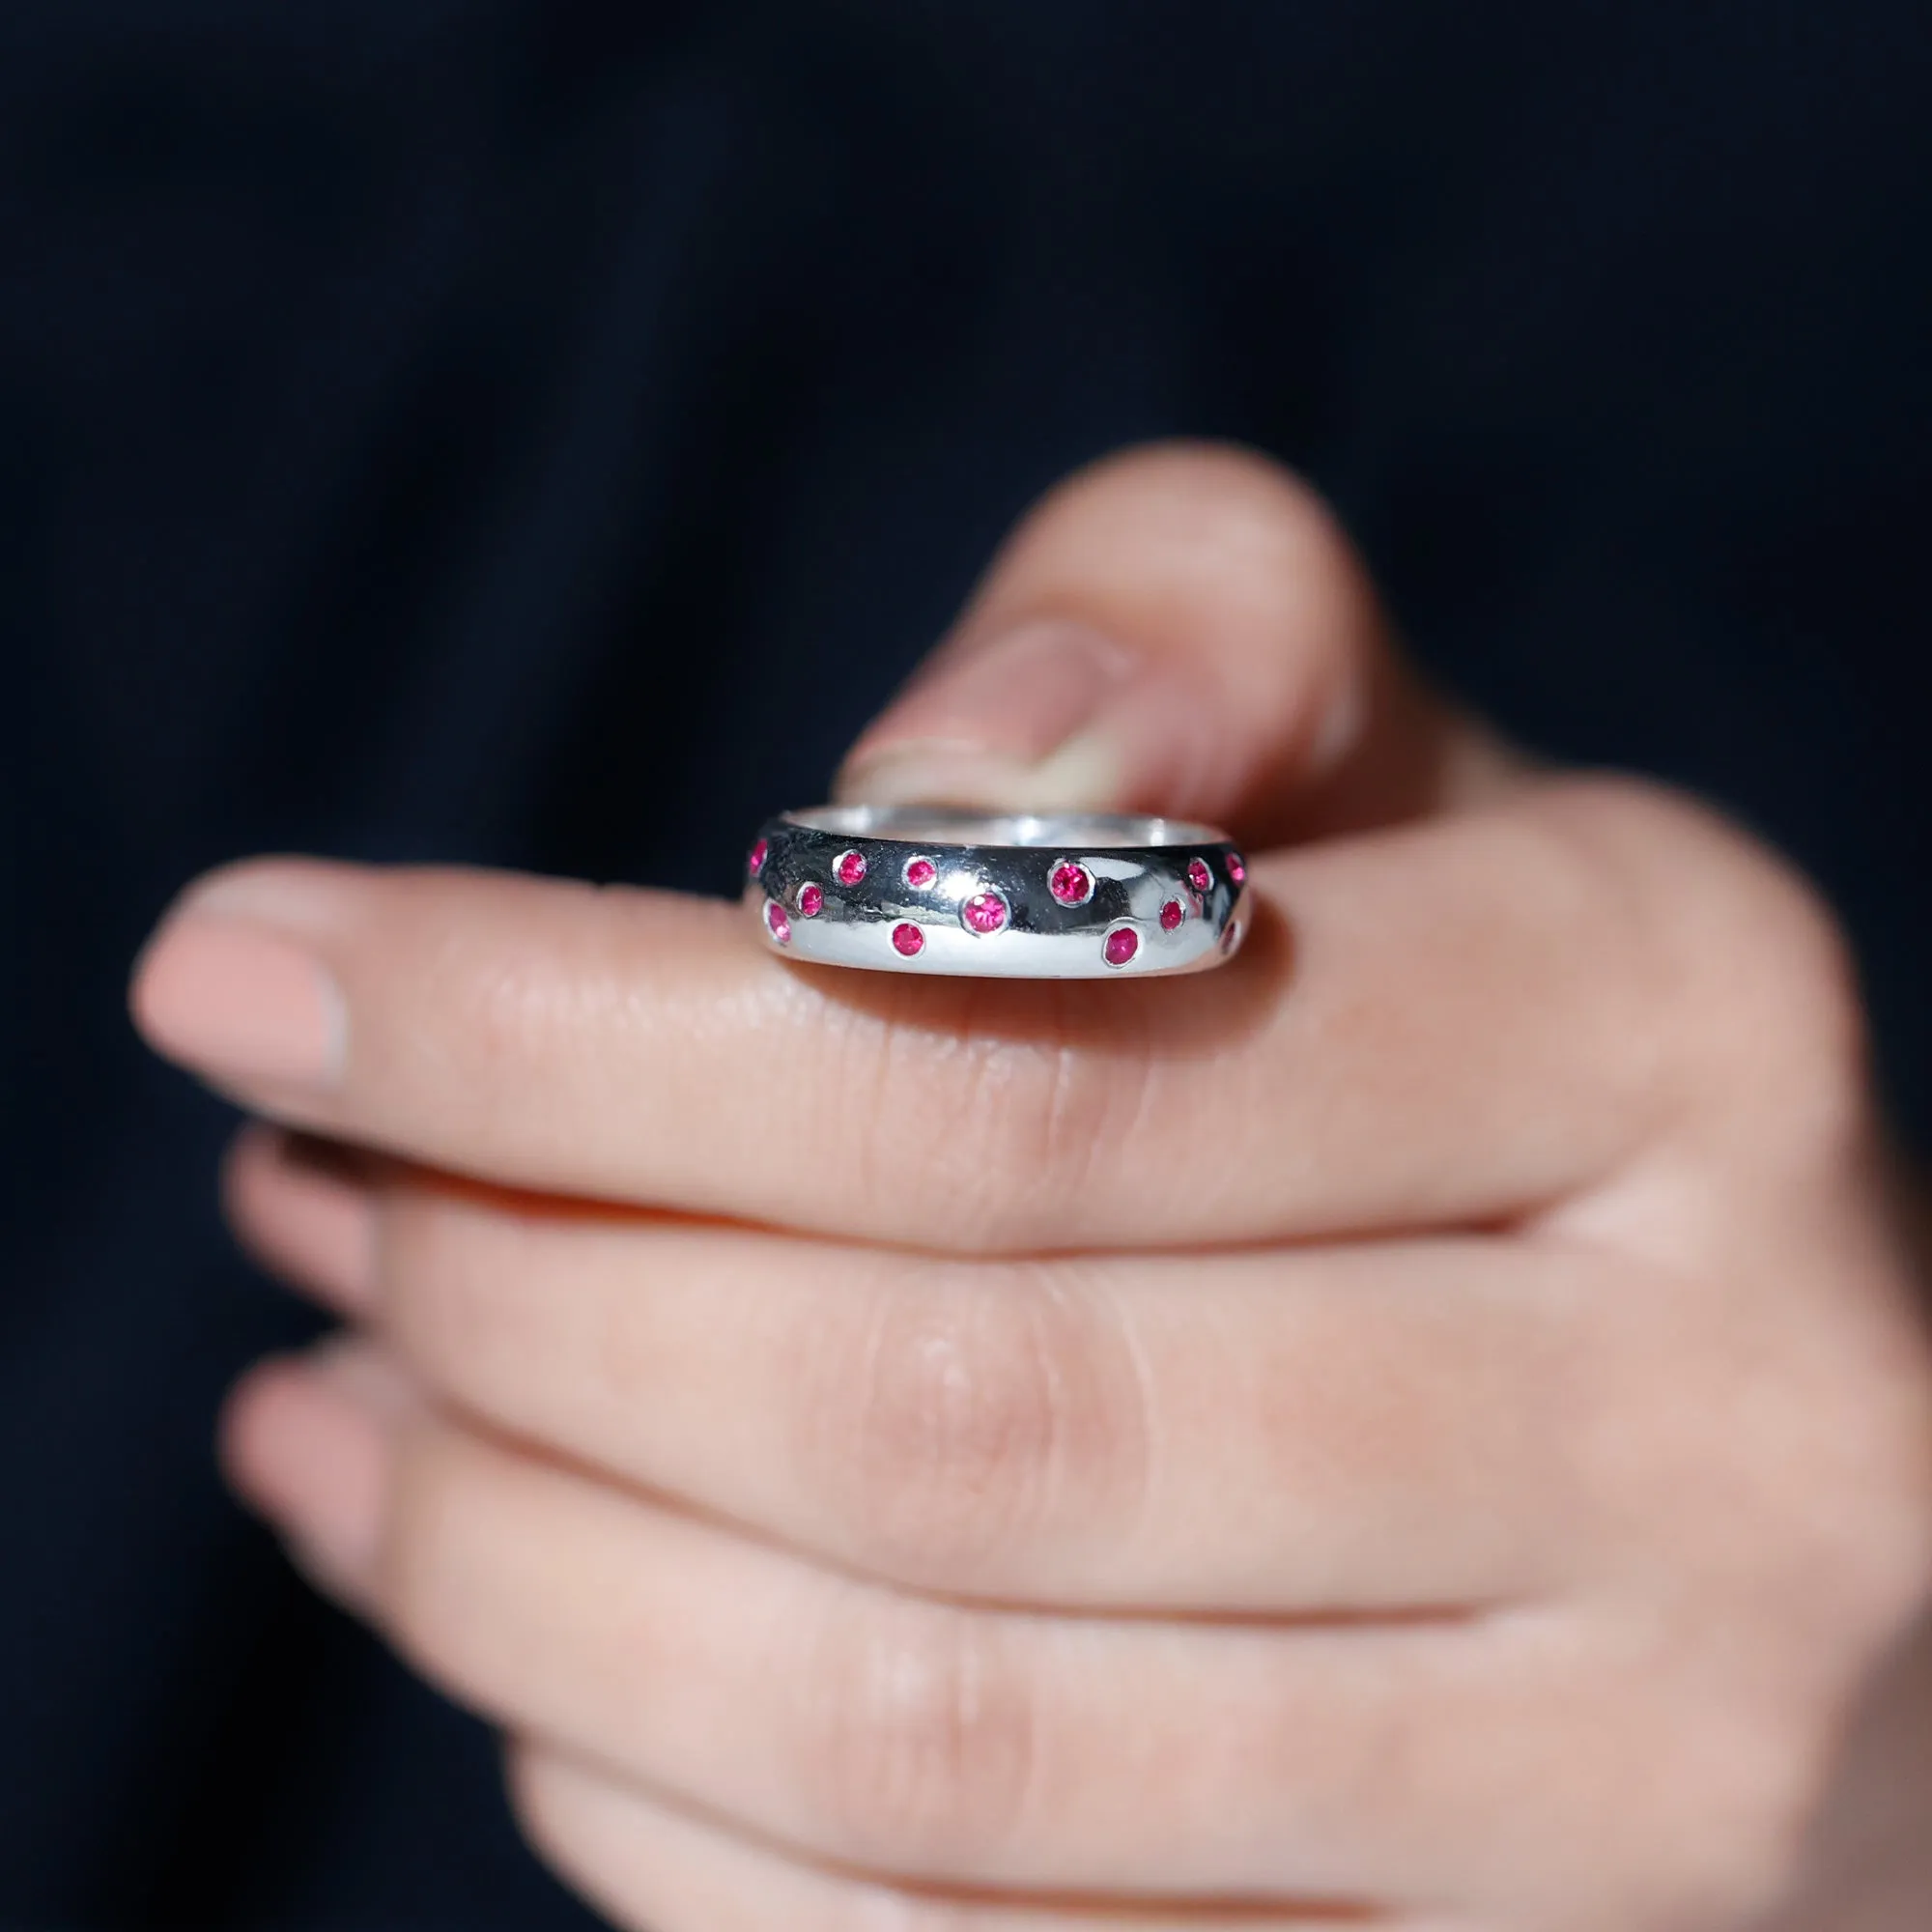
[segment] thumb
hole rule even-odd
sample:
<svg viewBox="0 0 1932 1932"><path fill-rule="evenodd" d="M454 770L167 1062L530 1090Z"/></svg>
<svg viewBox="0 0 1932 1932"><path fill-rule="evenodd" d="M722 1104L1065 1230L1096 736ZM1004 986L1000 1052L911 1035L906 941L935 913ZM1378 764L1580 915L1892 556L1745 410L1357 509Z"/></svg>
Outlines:
<svg viewBox="0 0 1932 1932"><path fill-rule="evenodd" d="M1495 739L1425 688L1394 653L1375 593L1348 539L1320 497L1287 471L1249 451L1203 444L1160 444L1128 451L1075 474L1038 503L1003 546L953 630L849 753L835 786L841 801L943 803L1009 810L1147 810L1217 821L1257 844L1357 827L1453 807L1508 783L1514 761Z"/></svg>

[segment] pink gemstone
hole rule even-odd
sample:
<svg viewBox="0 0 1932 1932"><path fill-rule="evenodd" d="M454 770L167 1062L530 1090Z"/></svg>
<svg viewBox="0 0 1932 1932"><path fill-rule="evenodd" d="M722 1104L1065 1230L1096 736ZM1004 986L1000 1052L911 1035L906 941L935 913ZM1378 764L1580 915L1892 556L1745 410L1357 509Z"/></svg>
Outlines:
<svg viewBox="0 0 1932 1932"><path fill-rule="evenodd" d="M799 888L796 897L797 908L801 915L808 918L817 917L823 908L824 896L822 888L814 882L808 882Z"/></svg>
<svg viewBox="0 0 1932 1932"><path fill-rule="evenodd" d="M901 923L893 927L892 942L895 948L901 955L909 958L920 952L923 945L923 935L920 926L911 923Z"/></svg>
<svg viewBox="0 0 1932 1932"><path fill-rule="evenodd" d="M1159 922L1163 931L1172 932L1179 926L1186 917L1187 909L1179 899L1170 899L1162 905L1159 915Z"/></svg>
<svg viewBox="0 0 1932 1932"><path fill-rule="evenodd" d="M1008 923L1009 912L1008 904L998 893L989 891L978 894L967 899L961 907L961 921L968 930L982 936L998 932Z"/></svg>
<svg viewBox="0 0 1932 1932"><path fill-rule="evenodd" d="M1205 861L1197 857L1189 860L1186 869L1187 880L1196 892L1205 895L1210 891L1212 884L1212 875Z"/></svg>
<svg viewBox="0 0 1932 1932"><path fill-rule="evenodd" d="M867 873L867 862L863 854L856 850L848 850L838 856L835 864L835 875L838 883L848 888L854 888L862 883Z"/></svg>
<svg viewBox="0 0 1932 1932"><path fill-rule="evenodd" d="M1229 877L1234 884L1238 886L1244 883L1246 875L1244 860L1238 852L1231 852L1226 856L1225 867Z"/></svg>
<svg viewBox="0 0 1932 1932"><path fill-rule="evenodd" d="M768 849L768 841L760 837L749 851L747 865L748 876L754 878L760 874L766 860Z"/></svg>
<svg viewBox="0 0 1932 1932"><path fill-rule="evenodd" d="M1234 921L1224 929L1219 942L1222 954L1232 954L1240 942L1242 934L1242 928L1239 921Z"/></svg>
<svg viewBox="0 0 1932 1932"><path fill-rule="evenodd" d="M903 875L906 886L916 890L923 890L931 886L937 878L937 867L929 858L916 856L906 864Z"/></svg>
<svg viewBox="0 0 1932 1932"><path fill-rule="evenodd" d="M1057 865L1049 876L1049 889L1055 899L1065 905L1073 906L1086 903L1094 892L1094 880L1087 868L1075 862L1068 860Z"/></svg>
<svg viewBox="0 0 1932 1932"><path fill-rule="evenodd" d="M791 938L791 924L782 907L776 899L768 899L765 908L765 921L772 937L780 945L788 944Z"/></svg>
<svg viewBox="0 0 1932 1932"><path fill-rule="evenodd" d="M1103 946L1103 955L1109 966L1123 967L1131 961L1139 950L1139 936L1132 927L1118 927L1108 933Z"/></svg>

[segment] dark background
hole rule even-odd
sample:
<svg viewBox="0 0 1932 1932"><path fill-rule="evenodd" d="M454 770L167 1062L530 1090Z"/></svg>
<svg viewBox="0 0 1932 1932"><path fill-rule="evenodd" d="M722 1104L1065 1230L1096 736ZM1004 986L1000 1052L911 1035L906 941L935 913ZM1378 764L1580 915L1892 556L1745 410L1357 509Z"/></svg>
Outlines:
<svg viewBox="0 0 1932 1932"><path fill-rule="evenodd" d="M305 1333L307 1318L231 1257L213 1208L225 1111L138 1051L121 1011L127 963L167 896L198 867L253 848L473 860L725 891L759 815L819 795L841 746L940 630L1000 530L1057 474L1124 440L1179 431L1242 437L1301 465L1337 498L1422 658L1533 744L1677 777L1744 812L1824 881L1860 941L1892 1103L1921 1148L1932 1138L1925 532L1932 466L1932 29L1923 4L1654 0L1579 5L995 0L595 8L555 0L11 1L0 13L0 618L5 947L0 947L0 1920L52 1927L548 1928L588 1923L522 1853L504 1818L490 1743L310 1598L214 1487L208 1441L219 1390L252 1353Z"/></svg>

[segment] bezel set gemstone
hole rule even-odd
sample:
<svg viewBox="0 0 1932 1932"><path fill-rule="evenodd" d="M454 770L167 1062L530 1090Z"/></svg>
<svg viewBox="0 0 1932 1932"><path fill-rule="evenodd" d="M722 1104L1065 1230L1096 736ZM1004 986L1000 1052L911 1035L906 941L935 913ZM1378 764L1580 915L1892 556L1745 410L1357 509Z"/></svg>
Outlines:
<svg viewBox="0 0 1932 1932"><path fill-rule="evenodd" d="M800 885L795 895L796 910L805 918L816 918L823 911L824 899L824 891L816 882L809 881Z"/></svg>
<svg viewBox="0 0 1932 1932"><path fill-rule="evenodd" d="M936 881L938 876L938 867L931 858L923 855L915 855L907 860L902 871L903 882L910 889L917 891L928 890Z"/></svg>
<svg viewBox="0 0 1932 1932"><path fill-rule="evenodd" d="M917 955L923 949L924 937L922 927L911 922L900 922L894 926L891 937L894 948L900 955L909 958Z"/></svg>
<svg viewBox="0 0 1932 1932"><path fill-rule="evenodd" d="M1223 955L1230 955L1239 944L1242 936L1242 923L1238 920L1234 920L1224 928L1219 941L1219 950Z"/></svg>
<svg viewBox="0 0 1932 1932"><path fill-rule="evenodd" d="M1123 968L1131 963L1140 952L1140 934L1132 924L1120 924L1109 929L1103 941L1102 955L1108 965L1115 968Z"/></svg>
<svg viewBox="0 0 1932 1932"><path fill-rule="evenodd" d="M768 854L768 840L761 837L753 843L749 852L747 862L748 877L756 878L761 873Z"/></svg>
<svg viewBox="0 0 1932 1932"><path fill-rule="evenodd" d="M1211 872L1205 860L1197 856L1189 860L1186 868L1187 881L1194 891L1205 895L1211 890L1213 881Z"/></svg>
<svg viewBox="0 0 1932 1932"><path fill-rule="evenodd" d="M1049 876L1049 891L1054 899L1064 906L1074 907L1085 904L1092 898L1094 888L1094 876L1088 867L1071 859L1065 859L1055 865Z"/></svg>
<svg viewBox="0 0 1932 1932"><path fill-rule="evenodd" d="M1231 881L1237 887L1245 883L1246 871L1243 856L1237 852L1230 852L1225 859L1225 868Z"/></svg>
<svg viewBox="0 0 1932 1932"><path fill-rule="evenodd" d="M968 931L979 936L988 936L1004 929L1009 922L1009 910L1005 897L995 891L984 890L967 898L960 907L960 921Z"/></svg>
<svg viewBox="0 0 1932 1932"><path fill-rule="evenodd" d="M1159 923L1163 931L1171 933L1178 929L1188 916L1188 906L1180 898L1170 898L1162 904L1159 914Z"/></svg>
<svg viewBox="0 0 1932 1932"><path fill-rule="evenodd" d="M781 946L789 944L792 934L790 923L782 905L776 899L767 899L764 912L764 920L772 938Z"/></svg>
<svg viewBox="0 0 1932 1932"><path fill-rule="evenodd" d="M838 855L834 864L834 876L840 885L849 889L858 887L867 876L867 863L864 854L856 849L848 849Z"/></svg>

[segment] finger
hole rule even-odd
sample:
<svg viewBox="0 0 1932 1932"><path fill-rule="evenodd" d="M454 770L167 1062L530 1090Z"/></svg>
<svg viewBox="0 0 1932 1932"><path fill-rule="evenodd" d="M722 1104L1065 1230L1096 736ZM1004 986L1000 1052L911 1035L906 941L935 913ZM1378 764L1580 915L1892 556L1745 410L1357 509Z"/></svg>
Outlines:
<svg viewBox="0 0 1932 1932"><path fill-rule="evenodd" d="M844 1932L872 1927L891 1932L1331 1932L1373 1925L1386 1932L1426 1932L1422 1920L1340 1904L1294 1907L1053 1899L908 1887L808 1862L666 1804L630 1783L541 1743L525 1743L510 1753L511 1791L526 1833L559 1874L618 1924L647 1932Z"/></svg>
<svg viewBox="0 0 1932 1932"><path fill-rule="evenodd" d="M1495 790L1511 766L1494 739L1427 692L1391 651L1385 621L1360 561L1331 512L1302 481L1255 453L1221 444L1165 443L1129 451L1081 471L1047 495L1001 550L953 631L848 755L836 786L839 797L876 802L942 801L1008 809L1148 809L1225 823L1252 841L1386 821Z"/></svg>
<svg viewBox="0 0 1932 1932"><path fill-rule="evenodd" d="M1540 810L1502 809L1276 855L1252 869L1262 910L1242 956L1199 980L1109 986L923 980L796 969L759 950L732 909L672 897L477 874L270 863L216 875L184 905L147 952L132 996L149 1039L279 1119L504 1182L940 1248L1040 1249L1259 1239L1469 1222L1531 1210L1601 1179L1663 1121L1709 1111L1739 1091L1761 1102L1792 1033L1764 998L1794 949L1763 905L1698 855L1720 842L1688 810L1602 785L1553 794ZM1707 1077L1724 1040L1755 1054L1748 1084Z"/></svg>
<svg viewBox="0 0 1932 1932"><path fill-rule="evenodd" d="M221 1192L227 1220L250 1257L270 1275L311 1293L332 1312L354 1320L368 1313L368 1292L374 1281L373 1218L367 1210L373 1185L387 1165L343 1145L251 1123L236 1136L222 1164Z"/></svg>
<svg viewBox="0 0 1932 1932"><path fill-rule="evenodd" d="M374 1605L370 1588L392 1472L391 1437L398 1423L420 1406L416 1387L392 1355L356 1335L330 1336L299 1355L259 1364L247 1385L248 1401L225 1413L219 1438L223 1471L231 1485L285 1529L291 1556L321 1589L366 1615ZM266 1431L252 1426L254 1412L265 1404L274 1424Z"/></svg>
<svg viewBox="0 0 1932 1932"><path fill-rule="evenodd" d="M1588 1250L1545 1254L1489 1238L1199 1257L1148 1256L1003 1264L944 1262L690 1223L576 1211L415 1178L344 1201L370 1231L355 1250L381 1264L350 1284L329 1275L339 1244L314 1250L315 1276L374 1317L423 1381L494 1426L856 1572L912 1587L1015 1604L1309 1615L1464 1610L1556 1588L1606 1532L1593 1444L1616 1433L1623 1363L1614 1320L1576 1332L1606 1264ZM298 1259L306 1191L258 1141L237 1158L236 1209L257 1242Z"/></svg>
<svg viewBox="0 0 1932 1932"><path fill-rule="evenodd" d="M1396 1905L1448 1896L1490 1852L1501 1774L1520 1761L1557 1695L1549 1672L1512 1655L1509 1625L1328 1629L1052 1617L980 1610L873 1587L421 1415L402 1429L363 1417L388 1465L378 1520L354 1525L308 1506L282 1435L294 1372L280 1367L239 1391L229 1417L230 1463L242 1487L304 1545L331 1538L330 1563L358 1572L355 1595L412 1662L467 1703L515 1730L534 1732L805 1856L901 1879L1034 1890L1255 1898L1374 1897ZM311 1385L298 1399L311 1411L345 1391Z"/></svg>

